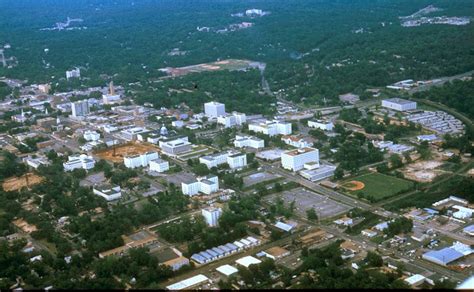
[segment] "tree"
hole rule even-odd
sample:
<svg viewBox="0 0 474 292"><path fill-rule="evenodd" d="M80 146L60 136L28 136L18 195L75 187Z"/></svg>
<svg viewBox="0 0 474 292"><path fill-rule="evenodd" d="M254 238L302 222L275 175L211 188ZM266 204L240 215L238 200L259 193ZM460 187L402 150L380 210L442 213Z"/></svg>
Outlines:
<svg viewBox="0 0 474 292"><path fill-rule="evenodd" d="M374 252L370 251L369 250L365 259L366 264L371 267L380 267L383 265L383 261L382 257L378 254Z"/></svg>
<svg viewBox="0 0 474 292"><path fill-rule="evenodd" d="M400 167L404 164L403 163L399 155L395 154L392 154L389 159L389 160L391 164L392 169L395 169Z"/></svg>
<svg viewBox="0 0 474 292"><path fill-rule="evenodd" d="M344 169L343 171L342 167L339 166L335 169L334 176L335 179L339 179L343 178L344 174Z"/></svg>
<svg viewBox="0 0 474 292"><path fill-rule="evenodd" d="M318 217L316 212L314 208L309 208L311 209L307 209L306 212L307 218L310 220L318 220Z"/></svg>

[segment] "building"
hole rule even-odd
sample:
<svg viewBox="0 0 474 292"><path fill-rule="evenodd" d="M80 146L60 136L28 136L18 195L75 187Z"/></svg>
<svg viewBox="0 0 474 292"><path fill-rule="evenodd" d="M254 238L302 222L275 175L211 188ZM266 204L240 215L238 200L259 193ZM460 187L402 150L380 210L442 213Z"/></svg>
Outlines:
<svg viewBox="0 0 474 292"><path fill-rule="evenodd" d="M357 95L350 93L346 93L348 94L339 95L339 100L342 102L351 103L349 104L354 104L360 100L360 99L359 95Z"/></svg>
<svg viewBox="0 0 474 292"><path fill-rule="evenodd" d="M227 158L229 154L228 152L221 152L219 153L213 154L204 156L199 158L199 162L206 165L209 169L214 168L212 167L217 167L222 164L227 163Z"/></svg>
<svg viewBox="0 0 474 292"><path fill-rule="evenodd" d="M98 141L100 138L100 134L95 131L90 131L88 130L84 132L83 136L86 141Z"/></svg>
<svg viewBox="0 0 474 292"><path fill-rule="evenodd" d="M227 114L220 116L217 117L217 122L218 124L222 124L225 128L229 128L237 126L242 126L245 122L246 124L246 115L243 113L232 112L231 114Z"/></svg>
<svg viewBox="0 0 474 292"><path fill-rule="evenodd" d="M131 128L125 129L120 132L121 137L126 140L129 141L133 141L138 139L138 135L141 134L149 133L150 131L142 127L133 127Z"/></svg>
<svg viewBox="0 0 474 292"><path fill-rule="evenodd" d="M217 268L216 267L216 272L217 271L222 274L226 276L227 277L229 277L234 274L238 273L238 269L230 265L226 264L226 265L221 266Z"/></svg>
<svg viewBox="0 0 474 292"><path fill-rule="evenodd" d="M227 157L227 162L230 168L233 169L239 169L245 167L247 164L247 155L244 153L235 153L233 154L229 154Z"/></svg>
<svg viewBox="0 0 474 292"><path fill-rule="evenodd" d="M404 283L405 282L410 286L414 287L420 285L425 282L426 279L427 278L419 274L416 274L404 279Z"/></svg>
<svg viewBox="0 0 474 292"><path fill-rule="evenodd" d="M113 85L113 81L111 81L109 85L109 91L108 93L103 95L103 103L106 104L110 104L119 103L121 102L121 98L120 94L116 94L115 91L115 89Z"/></svg>
<svg viewBox="0 0 474 292"><path fill-rule="evenodd" d="M249 130L271 136L280 135L290 135L292 132L292 127L291 123L283 122L284 121L279 121L273 120L275 121L268 121L253 123L249 124Z"/></svg>
<svg viewBox="0 0 474 292"><path fill-rule="evenodd" d="M236 135L234 142L234 146L238 148L245 148L247 147L256 149L263 148L264 148L264 140L251 136L242 136Z"/></svg>
<svg viewBox="0 0 474 292"><path fill-rule="evenodd" d="M311 181L317 181L325 179L330 177L333 176L335 171L336 167L331 165L319 165L319 163L314 162L316 163L308 163L303 166L307 169L305 169L300 171L299 174L303 177ZM312 168L311 166L314 165L318 167Z"/></svg>
<svg viewBox="0 0 474 292"><path fill-rule="evenodd" d="M281 156L281 163L283 168L294 171L298 171L304 168L304 165L311 162L318 163L319 165L319 150L314 148L307 147L305 148L297 149L284 152Z"/></svg>
<svg viewBox="0 0 474 292"><path fill-rule="evenodd" d="M218 225L218 220L220 217L222 213L222 209L218 208L210 207L211 208L202 209L202 214L208 226L214 227Z"/></svg>
<svg viewBox="0 0 474 292"><path fill-rule="evenodd" d="M93 193L102 197L108 201L111 201L116 200L121 198L121 186L103 185L101 186L95 186L93 189Z"/></svg>
<svg viewBox="0 0 474 292"><path fill-rule="evenodd" d="M312 120L308 121L308 127L313 128L320 129L324 131L332 131L334 127L334 124L331 122L321 120L311 121Z"/></svg>
<svg viewBox="0 0 474 292"><path fill-rule="evenodd" d="M153 171L161 173L166 171L169 170L169 162L165 160L158 158L157 159L151 160L149 163L150 171Z"/></svg>
<svg viewBox="0 0 474 292"><path fill-rule="evenodd" d="M208 195L215 192L219 189L219 184L217 176L212 176L208 177L199 177L189 182L183 182L181 183L182 189L182 193L186 195L193 196L199 193L200 192Z"/></svg>
<svg viewBox="0 0 474 292"><path fill-rule="evenodd" d="M149 165L150 161L160 158L157 152L150 151L142 154L138 154L124 157L124 163L127 168L130 168L145 167Z"/></svg>
<svg viewBox="0 0 474 292"><path fill-rule="evenodd" d="M53 127L57 125L57 118L47 117L45 118L39 119L36 121L38 126L42 128L42 129L46 131L50 131Z"/></svg>
<svg viewBox="0 0 474 292"><path fill-rule="evenodd" d="M74 117L80 117L85 116L89 114L89 105L87 100L81 100L83 101L78 101L71 103L71 109L73 118Z"/></svg>
<svg viewBox="0 0 474 292"><path fill-rule="evenodd" d="M63 163L64 170L67 171L72 171L75 169L82 169L80 168L87 170L91 169L95 166L95 162L93 158L84 154L80 154L82 155L73 155L68 157L68 161Z"/></svg>
<svg viewBox="0 0 474 292"><path fill-rule="evenodd" d="M230 151L228 152L223 152L215 154L209 155L204 156L199 158L199 162L206 165L210 169L214 167L217 167L222 164L227 163L231 169L241 168L247 165L247 158L245 153L234 153Z"/></svg>
<svg viewBox="0 0 474 292"><path fill-rule="evenodd" d="M463 230L463 232L470 236L474 236L474 225L470 225L466 227Z"/></svg>
<svg viewBox="0 0 474 292"><path fill-rule="evenodd" d="M128 236L123 235L121 236L123 240L124 245L110 250L99 253L99 258L104 258L110 256L121 256L131 249L136 248L142 248L154 244L158 242L157 236L153 233L145 229L146 230L141 230L135 233Z"/></svg>
<svg viewBox="0 0 474 292"><path fill-rule="evenodd" d="M164 153L171 156L175 156L182 153L191 151L192 147L192 144L188 141L188 137L174 137L176 138L171 138L160 141L159 144L160 147Z"/></svg>
<svg viewBox="0 0 474 292"><path fill-rule="evenodd" d="M67 79L74 78L80 78L80 70L79 68L75 68L75 69L68 71L66 71L66 77Z"/></svg>
<svg viewBox="0 0 474 292"><path fill-rule="evenodd" d="M27 165L35 169L39 169L37 168L42 165L48 166L46 165L50 165L50 163L47 158L43 156L34 158L30 156L26 156L28 157L24 157L23 160Z"/></svg>
<svg viewBox="0 0 474 292"><path fill-rule="evenodd" d="M216 118L219 116L223 116L226 114L225 111L225 105L221 103L213 101L204 104L205 115L208 117L212 117Z"/></svg>
<svg viewBox="0 0 474 292"><path fill-rule="evenodd" d="M286 136L282 136L281 140L286 144L297 148L304 148L312 146L312 142L311 142L304 138L300 135L284 135Z"/></svg>
<svg viewBox="0 0 474 292"><path fill-rule="evenodd" d="M392 98L388 99L382 100L382 107L397 111L403 111L414 110L418 107L416 102L403 99L399 98Z"/></svg>
<svg viewBox="0 0 474 292"><path fill-rule="evenodd" d="M251 265L254 264L259 264L262 262L256 258L252 256L247 256L242 258L241 258L237 260L236 259L236 263L247 268Z"/></svg>
<svg viewBox="0 0 474 292"><path fill-rule="evenodd" d="M290 251L287 250L283 248L277 246L273 247L272 247L262 252L266 255L265 256L274 260L276 260L284 257L290 255Z"/></svg>
<svg viewBox="0 0 474 292"><path fill-rule="evenodd" d="M189 290L205 283L209 282L209 278L201 274L198 275L179 282L173 284L166 287L167 290Z"/></svg>
<svg viewBox="0 0 474 292"><path fill-rule="evenodd" d="M470 246L459 242L455 242L451 247L447 247L440 250L433 250L426 253L422 255L422 258L428 261L441 265L446 266L452 262L464 257L470 255L473 251Z"/></svg>

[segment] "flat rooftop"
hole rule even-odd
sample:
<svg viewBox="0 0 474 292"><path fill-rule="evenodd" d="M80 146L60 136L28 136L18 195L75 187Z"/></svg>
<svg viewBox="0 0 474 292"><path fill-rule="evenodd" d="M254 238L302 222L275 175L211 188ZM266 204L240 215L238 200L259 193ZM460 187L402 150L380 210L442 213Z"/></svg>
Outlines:
<svg viewBox="0 0 474 292"><path fill-rule="evenodd" d="M415 101L412 101L400 98L389 98L391 99L386 99L383 101L387 101L393 103L400 104L400 105L412 103Z"/></svg>

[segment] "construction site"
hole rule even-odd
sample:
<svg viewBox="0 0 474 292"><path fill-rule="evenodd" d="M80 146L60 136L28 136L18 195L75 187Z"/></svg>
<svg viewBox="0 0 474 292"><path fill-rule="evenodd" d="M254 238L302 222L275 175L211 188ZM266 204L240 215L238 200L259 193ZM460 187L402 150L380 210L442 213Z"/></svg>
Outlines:
<svg viewBox="0 0 474 292"><path fill-rule="evenodd" d="M104 149L99 150L94 153L94 155L101 159L103 159L114 163L118 163L123 162L123 158L129 156L146 153L146 152L153 151L159 152L159 150L156 146L146 143L137 143L131 142L124 144L118 145Z"/></svg>
<svg viewBox="0 0 474 292"><path fill-rule="evenodd" d="M2 186L5 191L17 191L25 187L30 187L34 185L38 184L43 181L43 177L37 175L32 173L28 173L18 177L12 177L7 179L3 182Z"/></svg>

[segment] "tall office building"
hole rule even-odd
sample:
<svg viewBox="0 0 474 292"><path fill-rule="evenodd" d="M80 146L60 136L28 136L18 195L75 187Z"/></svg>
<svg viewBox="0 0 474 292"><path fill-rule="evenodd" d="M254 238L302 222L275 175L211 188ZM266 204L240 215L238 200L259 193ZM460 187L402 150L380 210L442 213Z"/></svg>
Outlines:
<svg viewBox="0 0 474 292"><path fill-rule="evenodd" d="M225 105L221 103L213 101L214 102L209 102L204 104L205 114L208 117L216 117L225 115Z"/></svg>
<svg viewBox="0 0 474 292"><path fill-rule="evenodd" d="M87 100L83 100L81 101L73 102L71 105L72 115L73 117L77 117L86 116L88 113L89 115L89 105Z"/></svg>
<svg viewBox="0 0 474 292"><path fill-rule="evenodd" d="M206 222L209 226L214 227L218 225L218 218L219 220L221 213L222 215L222 210L219 208L209 207L211 208L202 209L202 214L205 219Z"/></svg>

